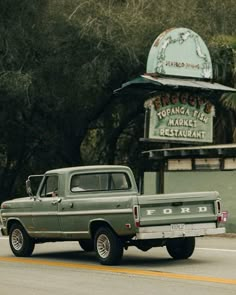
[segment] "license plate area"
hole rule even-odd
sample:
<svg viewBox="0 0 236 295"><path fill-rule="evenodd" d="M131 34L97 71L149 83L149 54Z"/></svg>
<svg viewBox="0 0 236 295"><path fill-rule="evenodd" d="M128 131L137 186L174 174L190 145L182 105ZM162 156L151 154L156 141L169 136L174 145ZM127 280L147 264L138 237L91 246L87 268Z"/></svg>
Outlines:
<svg viewBox="0 0 236 295"><path fill-rule="evenodd" d="M182 230L180 231L185 230L185 224L171 224L171 230L173 231Z"/></svg>

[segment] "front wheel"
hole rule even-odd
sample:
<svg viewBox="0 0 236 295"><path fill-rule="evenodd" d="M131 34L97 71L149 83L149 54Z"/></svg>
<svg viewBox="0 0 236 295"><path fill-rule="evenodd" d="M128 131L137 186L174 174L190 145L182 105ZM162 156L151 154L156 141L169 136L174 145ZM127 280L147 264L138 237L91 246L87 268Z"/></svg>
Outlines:
<svg viewBox="0 0 236 295"><path fill-rule="evenodd" d="M189 237L187 238L180 238L172 239L168 240L166 246L167 250L171 257L172 257L175 259L186 259L190 257L193 253L195 248L195 238L193 237Z"/></svg>
<svg viewBox="0 0 236 295"><path fill-rule="evenodd" d="M121 259L123 255L123 247L122 243L115 233L109 228L107 227L102 227L97 230L97 231L95 235L94 243L94 247L98 258L101 264L106 265L115 265L119 264Z"/></svg>
<svg viewBox="0 0 236 295"><path fill-rule="evenodd" d="M26 232L22 225L16 223L11 226L9 234L9 241L11 249L15 256L20 257L24 257L31 256L32 253L34 249L35 244L34 242L29 236Z"/></svg>

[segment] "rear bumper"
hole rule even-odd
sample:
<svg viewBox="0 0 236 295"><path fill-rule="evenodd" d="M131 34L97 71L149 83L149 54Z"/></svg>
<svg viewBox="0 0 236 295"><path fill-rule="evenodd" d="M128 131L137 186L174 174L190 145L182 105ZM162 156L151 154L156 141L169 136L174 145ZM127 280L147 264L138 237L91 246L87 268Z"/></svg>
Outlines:
<svg viewBox="0 0 236 295"><path fill-rule="evenodd" d="M177 225L174 227L170 225L160 226L144 227L138 228L138 232L136 234L136 240L153 239L173 238L188 237L197 237L209 235L213 235L222 234L226 232L225 228L224 227L216 228L216 224L214 223L202 223L198 224L189 224L179 225L179 230Z"/></svg>

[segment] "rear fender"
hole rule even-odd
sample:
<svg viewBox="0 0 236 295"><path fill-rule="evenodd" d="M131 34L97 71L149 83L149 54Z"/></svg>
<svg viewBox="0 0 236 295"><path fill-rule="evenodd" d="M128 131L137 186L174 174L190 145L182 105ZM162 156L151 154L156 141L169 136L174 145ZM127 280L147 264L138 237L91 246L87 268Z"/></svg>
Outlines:
<svg viewBox="0 0 236 295"><path fill-rule="evenodd" d="M98 228L103 227L107 227L111 229L115 234L117 234L114 230L112 226L107 220L100 218L99 219L91 220L89 224L89 233L92 239L93 238L94 238L96 232Z"/></svg>

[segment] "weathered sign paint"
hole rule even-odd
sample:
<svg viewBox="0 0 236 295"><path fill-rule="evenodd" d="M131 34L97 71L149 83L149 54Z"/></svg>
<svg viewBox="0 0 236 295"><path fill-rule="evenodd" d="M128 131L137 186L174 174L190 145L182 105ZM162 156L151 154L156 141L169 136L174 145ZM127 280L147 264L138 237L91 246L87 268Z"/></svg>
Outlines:
<svg viewBox="0 0 236 295"><path fill-rule="evenodd" d="M150 50L147 62L146 72L150 74L156 74L197 78L212 79L213 75L211 58L207 47L201 37L196 33L189 29L183 28L174 28L165 31L157 37Z"/></svg>
<svg viewBox="0 0 236 295"><path fill-rule="evenodd" d="M212 142L213 137L212 133L214 109L213 105L206 99L202 96L189 93L164 93L164 94L156 96L146 101L144 106L147 111L146 116L147 116L146 120L148 124L148 133L147 137L150 139L155 139L169 141L203 142Z"/></svg>

